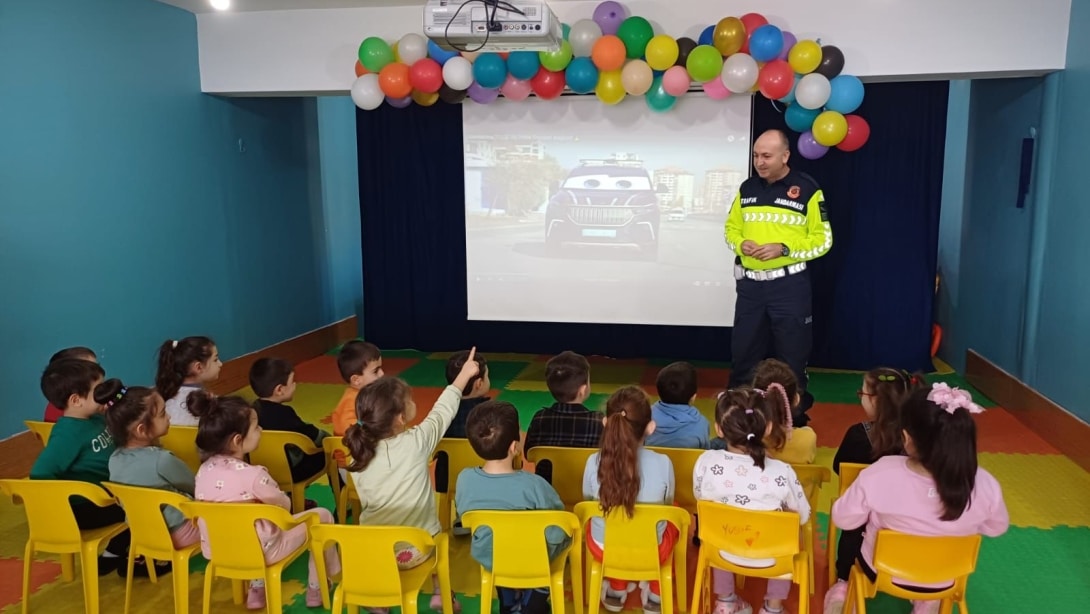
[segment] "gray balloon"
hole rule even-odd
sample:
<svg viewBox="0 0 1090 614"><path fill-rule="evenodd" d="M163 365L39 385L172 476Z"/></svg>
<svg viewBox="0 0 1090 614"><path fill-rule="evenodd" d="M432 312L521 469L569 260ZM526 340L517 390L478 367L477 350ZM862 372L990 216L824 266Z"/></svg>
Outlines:
<svg viewBox="0 0 1090 614"><path fill-rule="evenodd" d="M582 19L573 24L570 30L568 39L572 48L573 56L578 57L590 57L595 43L603 34L599 25L592 20L588 19Z"/></svg>

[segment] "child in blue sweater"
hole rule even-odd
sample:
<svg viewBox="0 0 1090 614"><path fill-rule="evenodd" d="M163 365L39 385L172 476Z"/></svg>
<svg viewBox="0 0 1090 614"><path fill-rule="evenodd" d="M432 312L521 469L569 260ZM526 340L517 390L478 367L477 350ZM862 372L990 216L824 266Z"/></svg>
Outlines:
<svg viewBox="0 0 1090 614"><path fill-rule="evenodd" d="M656 425L654 432L647 436L645 445L654 447L708 449L710 434L710 426L706 418L691 404L697 394L697 373L693 365L686 362L675 362L665 367L659 372L656 383L660 400L651 407L652 418Z"/></svg>

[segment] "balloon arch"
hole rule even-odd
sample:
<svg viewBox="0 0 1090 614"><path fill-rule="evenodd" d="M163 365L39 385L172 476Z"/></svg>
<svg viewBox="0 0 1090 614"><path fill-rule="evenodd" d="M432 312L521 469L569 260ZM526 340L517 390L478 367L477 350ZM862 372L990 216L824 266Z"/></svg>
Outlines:
<svg viewBox="0 0 1090 614"><path fill-rule="evenodd" d="M503 53L446 50L416 33L407 34L392 44L378 37L367 37L359 47L351 96L358 108L372 111L384 102L400 109L415 103L426 107L441 101L457 105L467 97L479 104L488 104L500 96L519 102L533 94L548 101L567 91L581 95L593 94L603 103L613 106L629 96L642 97L652 111L667 113L696 82L710 99L757 93L785 104L785 120L790 129L798 133L797 152L808 159L822 158L831 146L850 153L864 146L871 132L865 119L854 114L864 99L864 86L857 77L842 73L845 60L840 48L813 40L800 40L757 13L726 17L705 28L697 40L656 33L645 17L629 16L621 4L610 0L597 5L592 17L564 26L564 39L559 50L548 52L519 51Z"/></svg>

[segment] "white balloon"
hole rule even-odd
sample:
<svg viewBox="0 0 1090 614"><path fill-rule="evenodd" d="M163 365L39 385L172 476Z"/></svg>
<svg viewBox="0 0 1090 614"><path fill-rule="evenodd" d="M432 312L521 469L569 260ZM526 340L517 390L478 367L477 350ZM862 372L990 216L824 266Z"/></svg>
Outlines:
<svg viewBox="0 0 1090 614"><path fill-rule="evenodd" d="M463 57L459 57L450 58L443 66L443 78L445 83L451 88L457 90L467 90L473 82L473 71L471 62Z"/></svg>
<svg viewBox="0 0 1090 614"><path fill-rule="evenodd" d="M804 76L798 83L795 90L795 96L797 104L806 109L818 109L824 106L830 97L831 91L831 85L828 79L823 75L815 73L811 73Z"/></svg>
<svg viewBox="0 0 1090 614"><path fill-rule="evenodd" d="M375 109L381 105L384 99L384 95L379 84L378 74L370 73L359 77L353 84L351 88L351 97L354 103L360 108L364 110L371 110Z"/></svg>
<svg viewBox="0 0 1090 614"><path fill-rule="evenodd" d="M725 87L733 93L739 94L749 92L757 82L759 75L759 68L756 61L749 55L744 53L735 53L726 59L721 75L721 79Z"/></svg>
<svg viewBox="0 0 1090 614"><path fill-rule="evenodd" d="M574 23L571 27L568 39L572 48L573 56L578 57L590 57L595 43L603 34L600 26L592 20L588 19L583 19Z"/></svg>
<svg viewBox="0 0 1090 614"><path fill-rule="evenodd" d="M423 36L414 33L410 33L403 36L398 43L397 48L401 62L411 66L415 62L428 56L427 49L427 43Z"/></svg>

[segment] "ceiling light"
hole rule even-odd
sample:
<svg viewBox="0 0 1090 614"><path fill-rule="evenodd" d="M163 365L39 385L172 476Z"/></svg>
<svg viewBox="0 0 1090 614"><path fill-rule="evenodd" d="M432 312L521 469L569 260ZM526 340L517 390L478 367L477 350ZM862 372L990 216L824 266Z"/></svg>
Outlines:
<svg viewBox="0 0 1090 614"><path fill-rule="evenodd" d="M226 10L230 8L230 0L210 0L210 3L213 8L217 10Z"/></svg>

